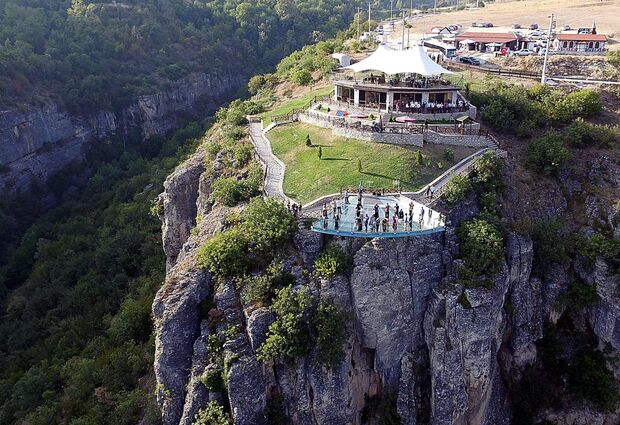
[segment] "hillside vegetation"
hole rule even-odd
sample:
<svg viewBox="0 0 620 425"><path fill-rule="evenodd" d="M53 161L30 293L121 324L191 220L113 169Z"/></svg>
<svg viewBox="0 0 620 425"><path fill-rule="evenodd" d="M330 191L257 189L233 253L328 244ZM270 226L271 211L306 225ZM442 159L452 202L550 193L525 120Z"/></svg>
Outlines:
<svg viewBox="0 0 620 425"><path fill-rule="evenodd" d="M255 71L265 70L276 64L281 57L304 44L331 36L349 22L353 12L353 3L330 0L317 1L297 0L203 0L192 2L180 0L129 0L122 2L71 0L50 0L43 2L32 0L7 0L0 3L0 107L41 102L51 98L75 113L87 113L94 110L117 108L127 105L134 96L162 90L171 82L194 72L232 72L249 76Z"/></svg>

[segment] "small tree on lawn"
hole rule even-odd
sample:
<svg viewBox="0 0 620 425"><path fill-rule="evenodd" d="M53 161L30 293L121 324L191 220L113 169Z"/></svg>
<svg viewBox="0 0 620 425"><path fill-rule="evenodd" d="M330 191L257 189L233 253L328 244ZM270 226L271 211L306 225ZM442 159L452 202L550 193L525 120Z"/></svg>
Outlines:
<svg viewBox="0 0 620 425"><path fill-rule="evenodd" d="M311 147L312 146L312 142L310 138L309 134L307 134L306 139L306 141L305 142L307 147Z"/></svg>
<svg viewBox="0 0 620 425"><path fill-rule="evenodd" d="M319 160L323 159L322 158L322 147L319 146L318 155Z"/></svg>

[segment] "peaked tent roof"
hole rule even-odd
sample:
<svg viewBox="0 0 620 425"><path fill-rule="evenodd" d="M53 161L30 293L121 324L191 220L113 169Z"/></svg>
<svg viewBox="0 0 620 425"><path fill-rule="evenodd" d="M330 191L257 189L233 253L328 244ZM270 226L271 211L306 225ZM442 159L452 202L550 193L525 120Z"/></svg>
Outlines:
<svg viewBox="0 0 620 425"><path fill-rule="evenodd" d="M431 59L424 50L423 46L417 45L407 50L394 50L384 45L380 45L375 52L368 57L359 62L344 68L355 72L372 71L378 71L389 75L403 73L413 73L425 76L429 76L453 73L435 62Z"/></svg>

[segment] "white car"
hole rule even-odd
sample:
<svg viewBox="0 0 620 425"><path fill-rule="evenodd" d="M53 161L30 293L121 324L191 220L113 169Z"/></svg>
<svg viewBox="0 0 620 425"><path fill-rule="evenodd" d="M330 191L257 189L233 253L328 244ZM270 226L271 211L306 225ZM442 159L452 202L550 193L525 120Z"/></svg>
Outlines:
<svg viewBox="0 0 620 425"><path fill-rule="evenodd" d="M529 36L532 38L538 38L546 36L545 32L541 31L534 31L529 34Z"/></svg>
<svg viewBox="0 0 620 425"><path fill-rule="evenodd" d="M512 53L513 55L522 56L526 56L533 55L534 53L534 52L528 49L520 49L522 50L515 51Z"/></svg>

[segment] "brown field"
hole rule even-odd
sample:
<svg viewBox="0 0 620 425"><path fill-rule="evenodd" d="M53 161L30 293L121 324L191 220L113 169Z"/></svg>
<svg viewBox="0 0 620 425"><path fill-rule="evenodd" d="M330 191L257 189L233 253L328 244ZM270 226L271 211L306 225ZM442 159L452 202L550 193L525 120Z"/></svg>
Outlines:
<svg viewBox="0 0 620 425"><path fill-rule="evenodd" d="M413 21L412 38L415 32L418 37L423 33L438 25L462 24L464 30L469 28L472 22L491 22L496 26L504 26L504 28L486 28L481 31L505 31L507 26L517 23L524 27L528 26L532 23L537 23L542 30L548 28L549 22L548 16L552 13L556 14L558 27L569 24L572 28L583 27L590 27L595 22L599 33L605 33L610 39L607 47L611 50L620 49L620 0L587 1L567 0L526 0L522 1L508 1L493 3L484 8L451 12L423 15ZM398 32L389 38L399 40L400 36Z"/></svg>

